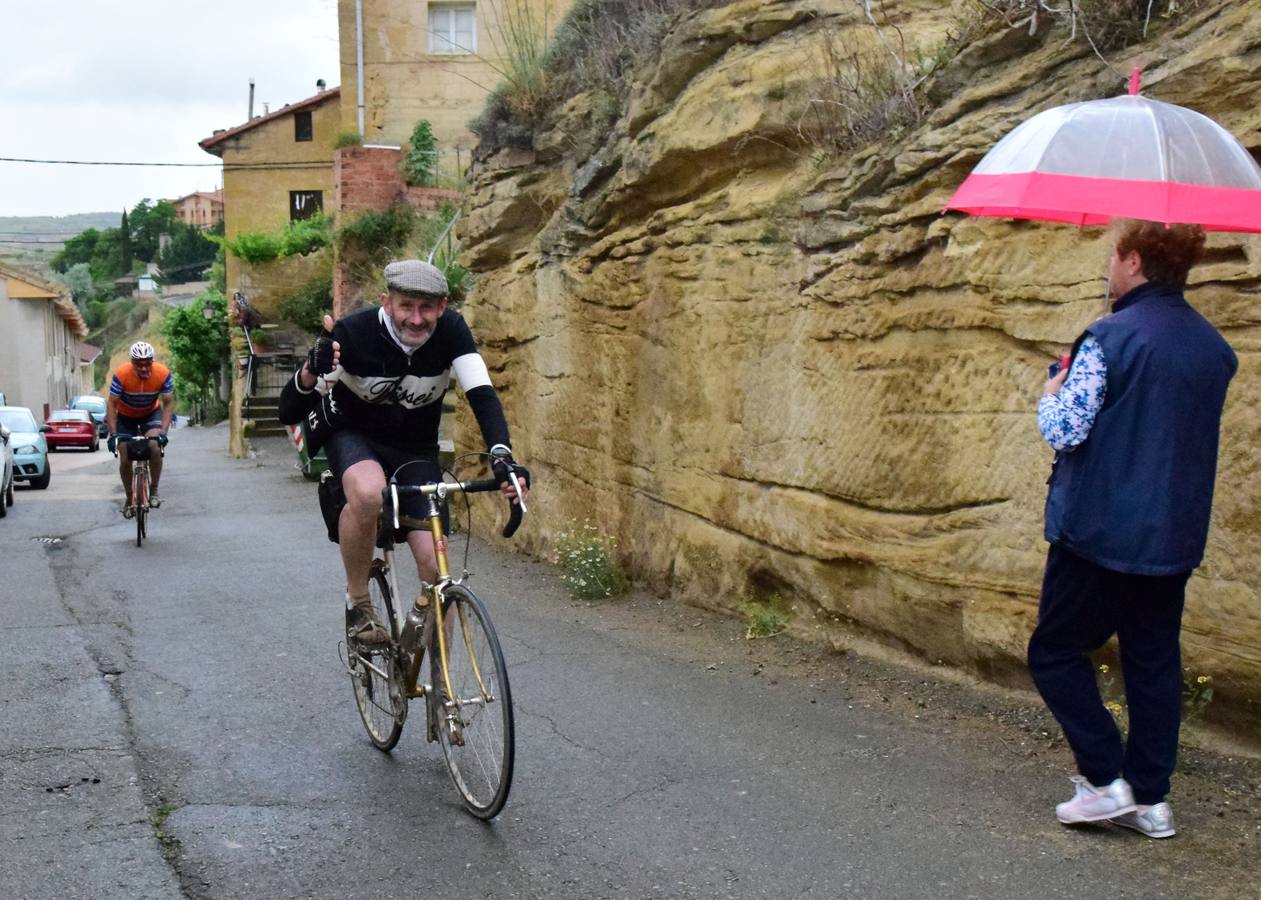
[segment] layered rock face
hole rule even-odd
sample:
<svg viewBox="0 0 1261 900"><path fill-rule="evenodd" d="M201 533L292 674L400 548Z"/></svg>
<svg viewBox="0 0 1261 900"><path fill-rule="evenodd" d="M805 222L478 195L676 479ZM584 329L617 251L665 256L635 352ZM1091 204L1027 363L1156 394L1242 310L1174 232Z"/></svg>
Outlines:
<svg viewBox="0 0 1261 900"><path fill-rule="evenodd" d="M1160 36L1101 61L1082 41L1006 27L978 35L921 86L921 117L852 153L827 154L816 129L827 46L930 56L947 46L964 8L927 0L890 3L878 34L857 2L740 0L683 18L636 80L628 106L610 128L601 126L591 97L574 98L528 151L503 150L480 163L463 242L479 279L467 311L504 398L519 453L539 475L535 517L517 542L545 555L556 532L586 518L616 537L633 575L672 598L729 609L777 594L794 608L793 629L839 646L871 640L999 679L1020 680L1045 557L1041 512L1052 455L1036 431L1036 406L1047 366L1102 309L1108 243L1101 231L939 214L946 200L986 150L1017 123L1050 106L1120 93L1131 65L1142 65L1148 95L1201 110L1261 153L1261 19L1253 3L1209 5L1154 27ZM1218 685L1210 716L1237 724L1261 722L1261 238L1213 234L1207 261L1193 272L1189 298L1229 339L1241 359L1226 411L1209 554L1190 584L1184 639L1187 667Z"/></svg>

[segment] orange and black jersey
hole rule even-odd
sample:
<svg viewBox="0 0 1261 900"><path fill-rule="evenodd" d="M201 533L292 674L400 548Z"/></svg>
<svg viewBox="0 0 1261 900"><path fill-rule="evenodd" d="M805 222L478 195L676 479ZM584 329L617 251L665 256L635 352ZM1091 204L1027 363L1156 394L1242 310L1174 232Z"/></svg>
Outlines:
<svg viewBox="0 0 1261 900"><path fill-rule="evenodd" d="M148 378L141 379L129 361L118 367L113 374L109 392L115 401L117 412L121 415L131 418L142 418L157 409L160 401L160 396L173 393L173 377L171 371L165 366L155 362Z"/></svg>

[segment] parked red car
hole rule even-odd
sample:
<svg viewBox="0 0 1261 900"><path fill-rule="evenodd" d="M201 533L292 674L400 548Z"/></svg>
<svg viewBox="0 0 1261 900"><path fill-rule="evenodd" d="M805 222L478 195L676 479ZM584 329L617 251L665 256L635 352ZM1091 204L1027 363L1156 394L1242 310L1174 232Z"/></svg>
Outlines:
<svg viewBox="0 0 1261 900"><path fill-rule="evenodd" d="M45 436L50 450L68 447L85 447L94 453L100 447L97 427L89 411L65 409L52 412L47 421L48 430Z"/></svg>

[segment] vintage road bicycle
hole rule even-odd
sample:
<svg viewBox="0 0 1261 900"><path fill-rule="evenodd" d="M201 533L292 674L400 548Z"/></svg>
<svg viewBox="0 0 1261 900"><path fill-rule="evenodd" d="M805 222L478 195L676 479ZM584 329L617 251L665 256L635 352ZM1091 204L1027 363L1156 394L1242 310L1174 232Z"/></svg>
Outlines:
<svg viewBox="0 0 1261 900"><path fill-rule="evenodd" d="M134 519L136 526L136 546L141 547L147 535L147 518L150 511L151 487L150 458L152 450L151 441L156 439L141 435L119 438L118 445L127 447L128 455L131 465L132 502L127 508L129 516ZM158 453L164 455L163 449L159 446Z"/></svg>
<svg viewBox="0 0 1261 900"><path fill-rule="evenodd" d="M467 567L457 579L451 573L439 507L450 494L500 491L495 479L398 485L396 470L384 490L376 544L381 553L372 562L368 589L375 612L390 634L388 642L368 644L346 635L344 663L350 675L357 708L371 742L387 753L398 744L411 699L424 700L427 740L441 745L447 769L466 809L480 819L491 819L502 810L510 791L514 760L514 724L511 694L503 652L484 603L467 587ZM400 526L416 527L424 523L399 514L399 499L418 494L428 499L426 520L433 536L437 581L423 584L413 604L406 610L398 609L399 586L393 558L396 534ZM523 503L513 503L502 535L509 537L519 528L525 508ZM509 479L520 489L515 468L510 466Z"/></svg>

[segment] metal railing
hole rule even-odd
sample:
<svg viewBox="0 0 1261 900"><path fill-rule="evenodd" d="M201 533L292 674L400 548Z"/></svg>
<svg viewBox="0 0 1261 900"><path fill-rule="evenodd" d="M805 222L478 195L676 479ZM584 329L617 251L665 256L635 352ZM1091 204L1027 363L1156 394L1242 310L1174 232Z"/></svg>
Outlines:
<svg viewBox="0 0 1261 900"><path fill-rule="evenodd" d="M427 258L428 263L433 264L436 256L445 243L444 261L454 260L459 248L453 237L453 229L461 214L461 210L457 210L438 237Z"/></svg>
<svg viewBox="0 0 1261 900"><path fill-rule="evenodd" d="M285 345L273 351L261 351L253 341L252 329L261 326L261 317L249 304L247 297L242 291L235 291L233 298L236 317L245 339L247 351L243 383L242 414L244 418L250 418L251 401L256 398L278 396L288 379L292 377L301 361L301 356L293 352L292 345Z"/></svg>

